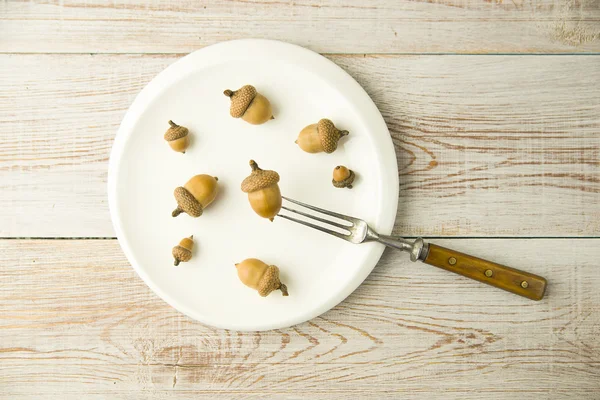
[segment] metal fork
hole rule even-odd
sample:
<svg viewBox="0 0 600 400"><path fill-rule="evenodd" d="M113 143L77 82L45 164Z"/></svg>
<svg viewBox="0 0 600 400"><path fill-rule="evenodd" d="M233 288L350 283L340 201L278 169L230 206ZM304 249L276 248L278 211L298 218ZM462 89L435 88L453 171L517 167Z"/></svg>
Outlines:
<svg viewBox="0 0 600 400"><path fill-rule="evenodd" d="M342 230L348 233L343 233L330 228L283 214L278 214L279 217L304 225L355 244L370 242L378 242L390 247L409 253L412 262L419 260L426 263L496 287L533 300L541 300L544 295L547 283L546 279L540 276L512 268L429 243L427 243L421 238L412 241L399 237L378 234L363 220L327 210L285 197L283 197L286 201L327 216L333 217L348 223L344 224L283 205L282 209Z"/></svg>

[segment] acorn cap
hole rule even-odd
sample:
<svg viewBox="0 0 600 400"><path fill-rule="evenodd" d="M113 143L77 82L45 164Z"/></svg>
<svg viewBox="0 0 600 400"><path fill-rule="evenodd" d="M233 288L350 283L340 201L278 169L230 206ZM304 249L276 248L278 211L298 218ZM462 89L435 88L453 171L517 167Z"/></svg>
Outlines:
<svg viewBox="0 0 600 400"><path fill-rule="evenodd" d="M288 291L286 285L280 282L279 274L279 270L277 266L271 265L267 269L261 278L258 284L258 292L260 296L265 297L269 295L272 291L281 289L283 296L289 296Z"/></svg>
<svg viewBox="0 0 600 400"><path fill-rule="evenodd" d="M173 218L177 216L183 211L193 217L197 217L201 216L203 212L203 208L201 204L197 201L189 191L183 187L177 187L174 192L174 196L178 204L178 206L172 213Z"/></svg>
<svg viewBox="0 0 600 400"><path fill-rule="evenodd" d="M189 132L187 128L179 125L170 120L167 122L170 124L170 128L168 129L164 135L164 139L167 141L172 141L187 136Z"/></svg>
<svg viewBox="0 0 600 400"><path fill-rule="evenodd" d="M334 179L332 179L332 184L337 188L344 188L349 187L347 188L352 188L352 184L355 178L355 174L353 170L349 170L349 176L345 179L341 181L337 181Z"/></svg>
<svg viewBox="0 0 600 400"><path fill-rule="evenodd" d="M332 153L337 149L337 145L340 138L341 137L345 136L350 132L346 131L341 131L337 129L331 120L327 119L321 119L317 125L317 129L320 141L323 148L324 152L328 153Z"/></svg>
<svg viewBox="0 0 600 400"><path fill-rule="evenodd" d="M174 260L174 265L176 266L181 262L186 262L190 260L192 256L192 255L191 251L181 246L177 245L177 246L173 247L172 252L173 257L175 261Z"/></svg>
<svg viewBox="0 0 600 400"><path fill-rule="evenodd" d="M245 178L241 184L241 191L248 193L263 189L279 182L280 178L279 174L277 172L270 170L264 170L260 169L258 165L254 160L250 160L249 164L252 168L252 172L249 176Z"/></svg>
<svg viewBox="0 0 600 400"><path fill-rule="evenodd" d="M251 85L246 85L235 91L227 90L223 91L226 96L230 97L231 101L230 110L230 115L235 118L241 118L255 97L257 93L256 89Z"/></svg>

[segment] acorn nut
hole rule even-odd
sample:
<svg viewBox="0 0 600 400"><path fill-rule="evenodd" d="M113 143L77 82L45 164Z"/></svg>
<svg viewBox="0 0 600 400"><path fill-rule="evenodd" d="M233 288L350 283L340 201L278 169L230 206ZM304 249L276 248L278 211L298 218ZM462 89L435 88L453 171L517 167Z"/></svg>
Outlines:
<svg viewBox="0 0 600 400"><path fill-rule="evenodd" d="M322 119L317 123L306 126L299 134L295 143L299 145L301 149L309 153L317 153L321 152L332 153L337 149L338 142L340 138L346 136L349 132L345 130L338 130L330 119Z"/></svg>
<svg viewBox="0 0 600 400"><path fill-rule="evenodd" d="M183 187L177 187L174 192L174 196L178 204L177 208L172 213L172 217L177 217L180 213L184 212L193 217L198 217L202 215L204 209L213 202L217 194L218 190L217 182L219 178L203 174L192 177Z"/></svg>
<svg viewBox="0 0 600 400"><path fill-rule="evenodd" d="M180 262L185 262L189 261L192 257L192 252L194 244L193 235L188 238L182 239L177 246L173 247L172 251L172 255L174 259L174 265L178 266Z"/></svg>
<svg viewBox="0 0 600 400"><path fill-rule="evenodd" d="M249 258L235 265L237 270L238 276L242 283L251 288L257 290L260 296L265 297L275 290L280 290L283 296L287 296L289 295L286 284L281 283L279 276L279 268L273 265L269 266L262 261L254 258Z"/></svg>
<svg viewBox="0 0 600 400"><path fill-rule="evenodd" d="M262 170L253 159L249 163L252 169L252 173L241 182L241 190L248 194L248 199L252 208L259 216L273 220L280 210L282 205L282 199L280 189L278 185L280 178L277 172L270 170Z"/></svg>
<svg viewBox="0 0 600 400"><path fill-rule="evenodd" d="M339 165L335 167L333 171L333 175L332 184L337 188L347 188L351 189L353 187L352 184L355 178L355 173L351 170L344 166Z"/></svg>
<svg viewBox="0 0 600 400"><path fill-rule="evenodd" d="M178 125L171 120L168 121L170 127L164 135L164 138L168 143L173 150L177 152L185 153L185 152L189 145L189 132L187 128L182 126Z"/></svg>
<svg viewBox="0 0 600 400"><path fill-rule="evenodd" d="M235 91L227 89L222 93L231 99L230 111L230 115L235 118L241 118L250 124L259 125L264 123L273 118L271 105L268 99L257 91L255 87L251 85L246 85Z"/></svg>

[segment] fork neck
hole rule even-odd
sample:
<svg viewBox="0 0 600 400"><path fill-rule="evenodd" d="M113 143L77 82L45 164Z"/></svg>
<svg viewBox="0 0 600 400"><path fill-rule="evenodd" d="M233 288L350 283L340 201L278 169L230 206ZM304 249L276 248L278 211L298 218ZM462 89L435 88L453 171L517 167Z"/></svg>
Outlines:
<svg viewBox="0 0 600 400"><path fill-rule="evenodd" d="M399 237L375 234L372 240L374 240L385 245L389 247L395 248L399 250L404 251L409 253L411 261L415 261L419 260L423 261L427 256L429 245L420 238L415 239L417 240L412 241Z"/></svg>

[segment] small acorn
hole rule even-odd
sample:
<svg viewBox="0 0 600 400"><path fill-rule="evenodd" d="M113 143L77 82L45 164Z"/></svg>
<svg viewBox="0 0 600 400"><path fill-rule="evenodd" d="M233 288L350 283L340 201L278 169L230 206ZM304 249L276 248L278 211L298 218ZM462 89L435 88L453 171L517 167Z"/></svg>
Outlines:
<svg viewBox="0 0 600 400"><path fill-rule="evenodd" d="M189 145L189 132L187 128L182 126L178 125L171 120L168 121L170 127L164 135L164 138L168 143L173 150L177 152L185 153L185 152Z"/></svg>
<svg viewBox="0 0 600 400"><path fill-rule="evenodd" d="M252 169L252 173L241 182L241 190L248 194L248 199L252 208L259 216L273 220L280 210L282 205L282 197L278 183L280 179L278 172L270 170L262 170L253 159L249 163Z"/></svg>
<svg viewBox="0 0 600 400"><path fill-rule="evenodd" d="M309 153L317 153L321 152L332 153L337 149L338 142L341 137L348 135L349 131L337 129L331 120L327 119L322 119L317 123L306 126L299 134L295 143L299 145L301 149Z"/></svg>
<svg viewBox="0 0 600 400"><path fill-rule="evenodd" d="M279 276L279 268L273 265L269 266L260 260L252 258L249 258L235 265L237 270L238 276L242 283L251 288L257 290L260 296L265 297L275 290L281 290L283 296L287 296L289 295L286 284L281 283Z"/></svg>
<svg viewBox="0 0 600 400"><path fill-rule="evenodd" d="M198 217L202 215L204 209L213 202L218 192L217 177L213 177L209 175L202 174L193 177L182 187L177 187L174 192L174 196L178 204L177 208L172 213L172 217L177 217L180 213L184 212L193 217Z"/></svg>
<svg viewBox="0 0 600 400"><path fill-rule="evenodd" d="M227 89L222 93L231 99L230 111L230 115L235 118L241 118L250 124L259 125L264 123L273 118L271 105L268 99L257 91L255 87L251 85L246 85L235 91Z"/></svg>
<svg viewBox="0 0 600 400"><path fill-rule="evenodd" d="M352 184L355 178L355 173L351 170L344 166L339 165L335 167L333 171L333 175L332 184L337 188L347 188L351 189L353 187Z"/></svg>
<svg viewBox="0 0 600 400"><path fill-rule="evenodd" d="M185 262L189 261L192 257L192 252L194 244L193 235L188 238L182 239L177 246L173 247L172 252L173 257L175 261L173 265L178 266L180 262Z"/></svg>

